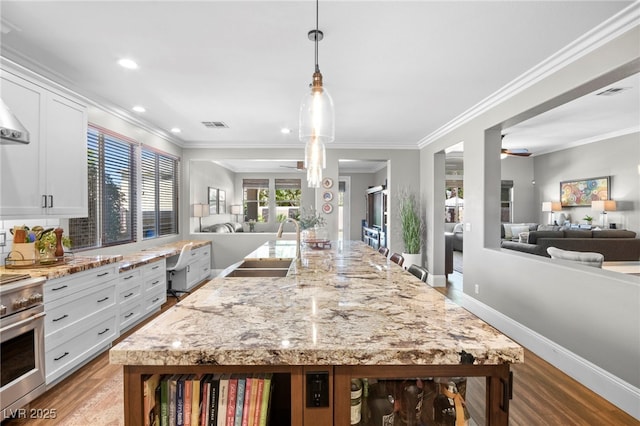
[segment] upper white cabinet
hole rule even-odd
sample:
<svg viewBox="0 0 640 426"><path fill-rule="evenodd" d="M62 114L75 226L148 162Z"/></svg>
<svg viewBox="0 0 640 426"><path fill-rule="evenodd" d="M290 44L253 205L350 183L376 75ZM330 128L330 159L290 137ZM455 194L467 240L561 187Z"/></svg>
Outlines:
<svg viewBox="0 0 640 426"><path fill-rule="evenodd" d="M0 219L41 218L46 216L61 217L86 217L88 204L87 185L87 110L86 106L17 75L2 69L0 76L0 97L30 132L30 144L0 144Z"/></svg>

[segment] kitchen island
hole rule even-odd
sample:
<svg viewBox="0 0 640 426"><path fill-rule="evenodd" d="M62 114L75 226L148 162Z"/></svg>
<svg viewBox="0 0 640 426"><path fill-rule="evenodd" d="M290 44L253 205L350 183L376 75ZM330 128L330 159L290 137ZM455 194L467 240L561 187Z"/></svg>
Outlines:
<svg viewBox="0 0 640 426"><path fill-rule="evenodd" d="M360 241L334 242L332 248L325 250L303 250L301 262L293 264L287 276L276 278L215 278L110 350L110 363L124 365L125 419L128 425L142 424L143 378L146 374L263 373L272 372L284 391L274 395L273 405L276 410L283 404L289 412L290 425L349 425L351 378L366 377L375 378L477 376L486 376L486 424L507 426L510 388L509 364L523 362L523 348L501 333L408 273ZM295 242L279 240L267 243L246 257L256 259L295 258ZM329 400L325 407L313 407L307 400L308 378L326 372Z"/></svg>

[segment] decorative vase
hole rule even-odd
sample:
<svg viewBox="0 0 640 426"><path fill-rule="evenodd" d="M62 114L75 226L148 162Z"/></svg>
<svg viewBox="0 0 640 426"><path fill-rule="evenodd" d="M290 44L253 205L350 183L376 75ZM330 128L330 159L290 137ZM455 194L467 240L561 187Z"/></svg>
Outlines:
<svg viewBox="0 0 640 426"><path fill-rule="evenodd" d="M419 266L422 266L421 262L422 258L422 257L421 253L414 254L402 253L404 260L403 264L403 268L406 269L413 264L415 264Z"/></svg>

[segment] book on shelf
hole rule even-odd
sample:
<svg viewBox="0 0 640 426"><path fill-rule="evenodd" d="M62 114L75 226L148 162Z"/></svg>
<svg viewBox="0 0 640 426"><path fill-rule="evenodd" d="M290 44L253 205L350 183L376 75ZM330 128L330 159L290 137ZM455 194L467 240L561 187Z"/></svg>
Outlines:
<svg viewBox="0 0 640 426"><path fill-rule="evenodd" d="M176 381L176 426L184 426L184 392L186 375L181 375Z"/></svg>
<svg viewBox="0 0 640 426"><path fill-rule="evenodd" d="M219 406L219 398L220 376L219 374L213 374L208 378L209 388L209 394L206 396L209 400L209 422L208 426L217 426L218 422L219 412L218 404Z"/></svg>
<svg viewBox="0 0 640 426"><path fill-rule="evenodd" d="M264 375L260 374L254 381L254 387L256 388L255 399L252 399L252 406L251 410L252 416L252 420L248 426L259 426L263 391L264 389Z"/></svg>
<svg viewBox="0 0 640 426"><path fill-rule="evenodd" d="M154 374L152 375L148 375L143 378L144 385L143 390L143 399L144 426L159 426L159 417L157 417L158 411L156 408L156 390L159 385L160 379L160 374Z"/></svg>
<svg viewBox="0 0 640 426"><path fill-rule="evenodd" d="M226 420L226 426L233 426L235 423L235 414L236 400L237 394L238 380L237 376L233 375L229 377L227 405Z"/></svg>
<svg viewBox="0 0 640 426"><path fill-rule="evenodd" d="M250 407L250 400L252 389L252 376L247 376L245 380L245 384L244 397L242 413L241 422L241 426L248 426Z"/></svg>
<svg viewBox="0 0 640 426"><path fill-rule="evenodd" d="M217 426L226 426L226 415L228 403L229 374L223 374L220 376L219 383L218 413Z"/></svg>
<svg viewBox="0 0 640 426"><path fill-rule="evenodd" d="M258 426L266 426L267 424L270 404L272 392L272 373L267 373L264 378L263 391L262 399L260 409L260 422Z"/></svg>
<svg viewBox="0 0 640 426"><path fill-rule="evenodd" d="M242 416L244 405L244 398L246 386L246 375L239 375L238 378L237 392L236 401L235 413L234 426L242 426Z"/></svg>
<svg viewBox="0 0 640 426"><path fill-rule="evenodd" d="M184 393L183 416L183 426L192 426L192 415L191 410L192 402L193 394L192 396L193 386L193 381L196 380L195 375L191 374L192 375L186 375L184 382Z"/></svg>
<svg viewBox="0 0 640 426"><path fill-rule="evenodd" d="M169 390L169 400L168 404L169 410L169 421L168 426L176 426L176 407L177 409L176 394L177 382L180 377L180 374L176 374L171 376L168 380Z"/></svg>
<svg viewBox="0 0 640 426"><path fill-rule="evenodd" d="M192 381L192 395L191 416L191 420L192 426L200 426L200 401L201 383L199 377L195 376L197 377Z"/></svg>
<svg viewBox="0 0 640 426"><path fill-rule="evenodd" d="M160 426L169 426L169 380L172 375L163 375L161 379L161 385L160 383L161 391L161 399L160 422Z"/></svg>
<svg viewBox="0 0 640 426"><path fill-rule="evenodd" d="M210 382L208 382L208 378L211 374L206 374L200 378L200 383L201 393L199 409L200 415L200 422L199 426L209 426L210 420L209 400L208 396L210 392Z"/></svg>

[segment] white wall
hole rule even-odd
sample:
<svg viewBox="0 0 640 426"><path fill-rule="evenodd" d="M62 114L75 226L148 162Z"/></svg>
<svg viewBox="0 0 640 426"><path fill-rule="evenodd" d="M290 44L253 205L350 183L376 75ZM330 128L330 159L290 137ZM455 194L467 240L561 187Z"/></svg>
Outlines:
<svg viewBox="0 0 640 426"><path fill-rule="evenodd" d="M534 222L543 223L538 221L541 205L536 205L535 186L531 183L534 179L534 161L535 157L514 157L510 156L500 161L501 171L501 180L513 180L513 223L525 223Z"/></svg>
<svg viewBox="0 0 640 426"><path fill-rule="evenodd" d="M441 260L436 253L443 244L441 210L439 188L445 184L438 181L439 155L445 147L464 141L465 222L471 229L464 234L464 285L465 307L503 329L510 325L511 335L559 367L634 415L640 416L637 404L640 382L638 363L640 356L640 285L636 277L585 267L569 267L555 263L549 259L499 249L500 129L487 131L497 125L567 93L598 78L637 60L640 56L638 45L640 30L637 24L605 40L595 48L570 62L566 60L561 68L538 79L530 86L502 99L456 128L432 140L421 152L421 167L422 195L434 217L427 225L429 270L439 274L443 266L432 262ZM617 156L603 160L614 171L581 169L578 178L618 173L628 163ZM631 169L623 172L638 179L638 151L630 161ZM620 186L614 186L614 197L623 197ZM559 176L554 173L551 179L558 182ZM474 293L476 284L480 293Z"/></svg>

